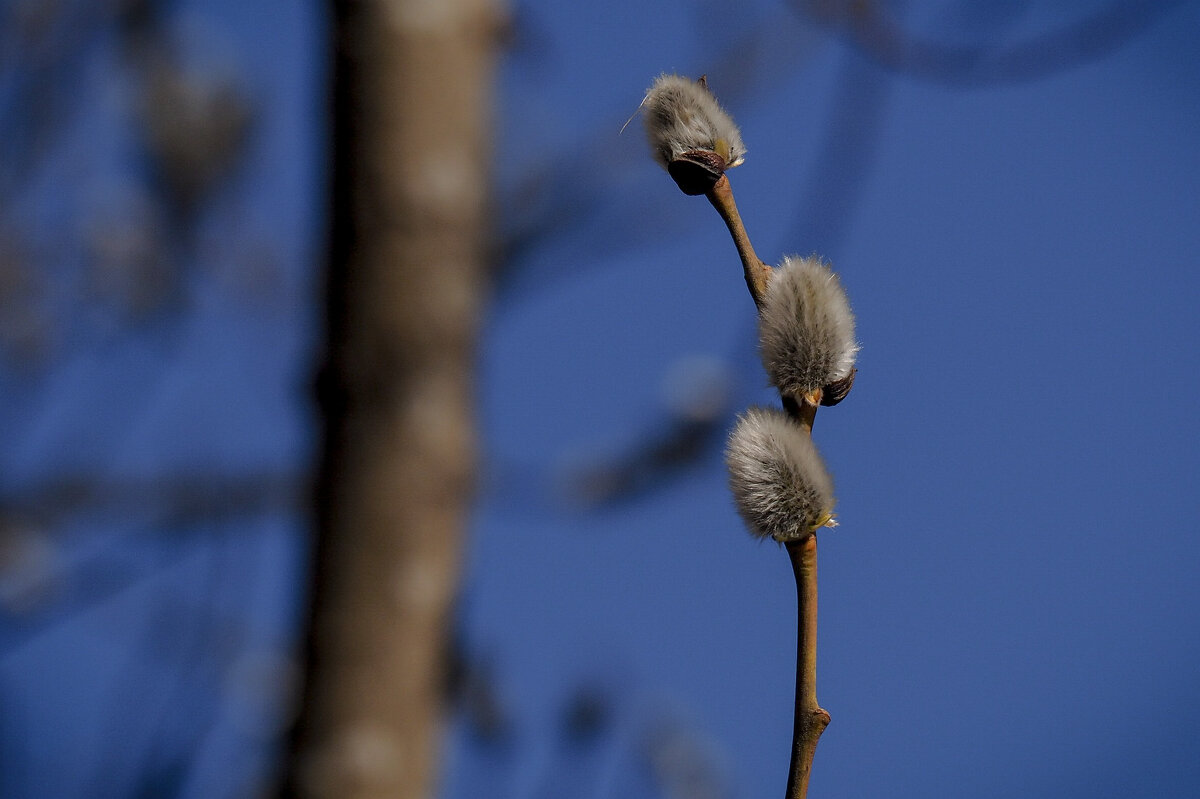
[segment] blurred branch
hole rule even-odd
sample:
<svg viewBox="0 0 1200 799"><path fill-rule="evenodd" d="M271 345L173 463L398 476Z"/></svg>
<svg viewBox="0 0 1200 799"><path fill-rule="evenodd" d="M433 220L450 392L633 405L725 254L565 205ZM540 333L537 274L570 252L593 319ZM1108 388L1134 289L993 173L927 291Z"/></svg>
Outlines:
<svg viewBox="0 0 1200 799"><path fill-rule="evenodd" d="M1139 0L1119 0L1077 22L1018 43L1002 47L954 45L920 37L905 30L880 0L793 0L796 6L816 19L844 30L851 41L867 55L885 67L923 80L965 87L977 87L1037 80L1108 55L1138 36L1155 21L1182 4L1183 0L1164 0L1150 4Z"/></svg>
<svg viewBox="0 0 1200 799"><path fill-rule="evenodd" d="M27 242L17 231L7 228L0 221L0 354L11 363L24 366L37 361L51 346L52 332L43 307L46 292L43 278L34 267Z"/></svg>
<svg viewBox="0 0 1200 799"><path fill-rule="evenodd" d="M163 194L184 225L205 197L238 162L243 153L254 118L254 108L234 76L187 68L175 62L167 52L150 56L147 63L141 110L147 152L150 156Z"/></svg>
<svg viewBox="0 0 1200 799"><path fill-rule="evenodd" d="M224 613L219 609L227 588L226 579L234 567L235 550L218 537L204 551L203 586L193 600L185 599L168 585L158 584L155 600L129 650L130 668L123 673L125 687L111 690L111 711L105 715L112 733L102 748L97 772L90 782L99 795L118 795L126 784L136 786L130 793L137 798L180 796L204 736L208 733L221 708L220 685L236 653L246 645L247 619L241 614ZM160 664L168 676L157 703L143 701L131 703L129 698L145 691L146 664ZM147 745L132 748L122 731L146 731Z"/></svg>
<svg viewBox="0 0 1200 799"><path fill-rule="evenodd" d="M0 253L0 349L12 367L41 366L62 342L77 342L81 326L116 321L126 325L151 319L154 312L172 311L154 318L176 319L191 291L184 269L206 257L196 241L202 211L214 208L218 190L229 185L248 148L259 112L240 69L211 55L222 50L217 41L188 42L168 14L173 0L109 0L90 4L63 0L16 0L0 8ZM101 186L92 185L103 170L87 168L77 182L66 164L127 160L138 155ZM92 125L121 134L80 140L79 134Z"/></svg>
<svg viewBox="0 0 1200 799"><path fill-rule="evenodd" d="M809 159L814 166L813 172L796 192L798 200L797 220L788 239L791 247L805 252L817 250L833 258L848 229L873 169L887 111L891 87L890 76L851 53L839 71L830 111L814 158Z"/></svg>
<svg viewBox="0 0 1200 799"><path fill-rule="evenodd" d="M67 517L82 513L127 512L136 507L138 514L153 514L163 526L225 519L256 514L264 511L301 508L309 478L302 473L282 471L232 475L197 472L159 475L142 479L109 479L87 474L64 474L23 489L0 488L0 518L34 520L43 527L59 524Z"/></svg>
<svg viewBox="0 0 1200 799"><path fill-rule="evenodd" d="M502 21L489 0L341 0L332 6L337 51L333 72L332 224L327 292L326 359L317 389L324 417L324 446L317 488L317 526L304 698L283 794L308 797L423 799L432 793L442 708L447 627L474 468L473 377L475 338L483 298L492 65Z"/></svg>
<svg viewBox="0 0 1200 799"><path fill-rule="evenodd" d="M0 603L9 620L0 639L0 657L4 657L82 613L154 579L192 548L196 533L233 520L284 511L296 511L306 503L308 479L304 474L279 472L245 476L175 475L144 480L108 481L85 475L61 477L22 491L0 490ZM53 532L78 517L120 519L119 532L86 553L63 553ZM140 542L158 554L148 559L134 556L130 549Z"/></svg>
<svg viewBox="0 0 1200 799"><path fill-rule="evenodd" d="M68 3L63 0L13 0L0 9L0 87L0 191L0 209L10 208L15 192L48 153L53 151L59 136L73 127L71 115L80 105L75 101L81 84L77 78L89 54L93 40L99 37L110 17L103 3Z"/></svg>
<svg viewBox="0 0 1200 799"><path fill-rule="evenodd" d="M664 799L730 799L734 794L720 765L721 754L711 742L702 737L694 726L671 716L665 716L653 722L643 734L641 753Z"/></svg>

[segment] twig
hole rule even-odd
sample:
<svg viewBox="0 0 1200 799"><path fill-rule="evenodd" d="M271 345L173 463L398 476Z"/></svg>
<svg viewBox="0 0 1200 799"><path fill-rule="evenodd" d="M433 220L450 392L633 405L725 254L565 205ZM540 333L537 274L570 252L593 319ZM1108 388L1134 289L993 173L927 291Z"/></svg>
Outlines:
<svg viewBox="0 0 1200 799"><path fill-rule="evenodd" d="M740 217L727 175L722 175L705 195L720 215L728 228L743 265L746 283L756 307L760 307L772 269L757 257Z"/></svg>
<svg viewBox="0 0 1200 799"><path fill-rule="evenodd" d="M786 544L796 580L798 607L797 669L792 750L786 799L805 799L817 742L830 721L830 714L819 706L816 696L817 568L817 542L815 532L802 540ZM747 286L756 305L760 309L773 269L757 257L737 209L727 175L722 175L705 195L718 212L728 228L742 263ZM782 402L786 411L810 436L823 391L817 389L803 396L782 395Z"/></svg>
<svg viewBox="0 0 1200 799"><path fill-rule="evenodd" d="M830 721L830 714L819 706L816 695L816 648L817 626L817 536L813 534L801 541L786 545L796 579L798 608L797 670L793 740L786 799L802 799L806 797L813 760L818 740Z"/></svg>
<svg viewBox="0 0 1200 799"><path fill-rule="evenodd" d="M785 258L778 271L758 259L739 214L726 171L742 162L746 150L737 126L708 90L705 78L694 82L677 75L662 75L650 87L642 104L653 154L686 196L704 194L725 222L742 263L746 285L759 312L764 365L780 394L785 413L756 407L741 417L730 437L726 455L735 501L752 535L786 543L797 583L798 609L797 672L794 731L787 799L805 799L817 741L830 721L829 714L817 705L815 684L817 608L816 529L833 525L832 481L810 438L817 407L839 403L854 382L853 360L859 348L853 337L853 316L836 276L818 259ZM768 297L768 288L772 280L779 281Z"/></svg>

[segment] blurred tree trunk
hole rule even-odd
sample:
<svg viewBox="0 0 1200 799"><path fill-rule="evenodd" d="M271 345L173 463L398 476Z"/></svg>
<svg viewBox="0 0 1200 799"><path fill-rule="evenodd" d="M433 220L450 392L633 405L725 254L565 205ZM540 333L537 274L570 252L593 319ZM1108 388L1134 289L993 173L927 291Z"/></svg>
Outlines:
<svg viewBox="0 0 1200 799"><path fill-rule="evenodd" d="M305 687L283 794L306 797L425 799L435 792L449 610L453 599L473 464L472 380L474 344L486 274L483 263L493 63L499 25L493 0L334 0L336 56L332 79L334 117L327 348L318 390L325 428L317 491L317 533Z"/></svg>

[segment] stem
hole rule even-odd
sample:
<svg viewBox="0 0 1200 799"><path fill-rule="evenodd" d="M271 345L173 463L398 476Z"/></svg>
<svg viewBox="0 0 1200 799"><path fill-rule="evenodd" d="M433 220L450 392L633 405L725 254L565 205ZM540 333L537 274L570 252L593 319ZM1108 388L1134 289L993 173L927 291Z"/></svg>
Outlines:
<svg viewBox="0 0 1200 799"><path fill-rule="evenodd" d="M798 398L791 395L781 395L782 404L785 410L793 420L797 421L806 431L810 436L815 420L815 415L821 403L822 389L817 389L812 392Z"/></svg>
<svg viewBox="0 0 1200 799"><path fill-rule="evenodd" d="M752 297L757 307L761 308L762 300L772 269L757 257L744 226L734 200L730 183L726 175L723 175L705 195L720 215L729 230L743 265L746 283Z"/></svg>
<svg viewBox="0 0 1200 799"><path fill-rule="evenodd" d="M816 534L812 534L801 541L786 544L796 580L798 605L797 668L793 740L786 799L805 799L818 739L830 722L830 714L819 706L816 696L817 570L816 558L817 546ZM740 217L727 176L723 175L705 195L727 225L743 266L746 284L759 311L773 270L757 257ZM822 397L822 389L817 389L803 396L782 396L783 407L810 435Z"/></svg>
<svg viewBox="0 0 1200 799"><path fill-rule="evenodd" d="M786 545L793 568L797 586L798 614L797 669L793 742L786 799L802 799L806 797L813 760L818 739L830 722L830 714L819 706L816 695L817 573L817 542L815 533L798 542L793 542Z"/></svg>

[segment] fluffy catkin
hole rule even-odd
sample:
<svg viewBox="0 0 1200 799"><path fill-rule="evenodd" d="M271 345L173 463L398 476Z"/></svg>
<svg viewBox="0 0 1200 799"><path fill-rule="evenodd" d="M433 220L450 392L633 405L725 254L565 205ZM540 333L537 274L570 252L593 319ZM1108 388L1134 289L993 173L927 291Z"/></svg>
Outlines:
<svg viewBox="0 0 1200 799"><path fill-rule="evenodd" d="M731 488L739 512L753 536L784 542L801 540L823 525L831 525L834 502L832 481L815 446L805 431L782 410L751 407L738 421L728 441L726 456Z"/></svg>
<svg viewBox="0 0 1200 799"><path fill-rule="evenodd" d="M764 296L759 321L760 351L764 367L772 383L785 395L801 395L826 386L848 376L853 368L859 347L855 340L854 318L840 281L829 267L816 258L803 258L788 256L773 273Z"/></svg>
<svg viewBox="0 0 1200 799"><path fill-rule="evenodd" d="M664 167L684 153L696 150L717 152L724 160L726 167L735 167L744 160L745 149L739 129L705 85L681 76L663 74L647 91L643 102L644 124L655 158Z"/></svg>

